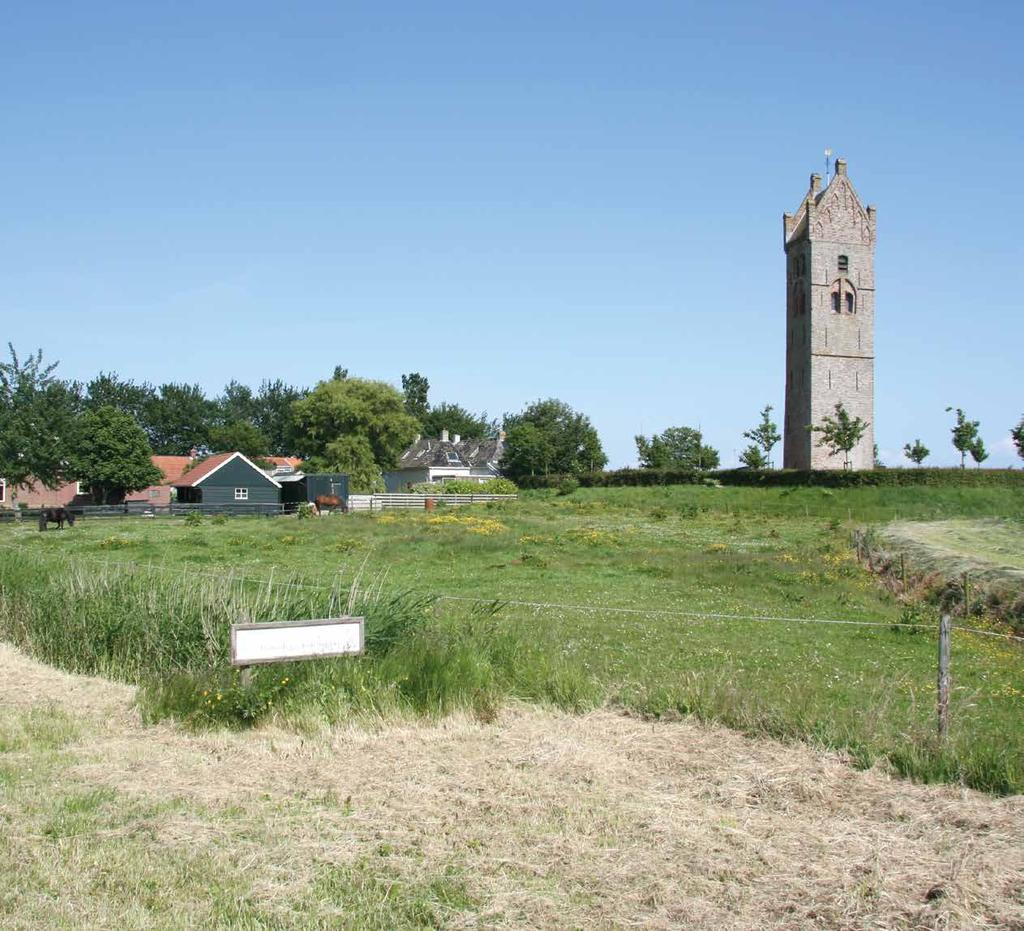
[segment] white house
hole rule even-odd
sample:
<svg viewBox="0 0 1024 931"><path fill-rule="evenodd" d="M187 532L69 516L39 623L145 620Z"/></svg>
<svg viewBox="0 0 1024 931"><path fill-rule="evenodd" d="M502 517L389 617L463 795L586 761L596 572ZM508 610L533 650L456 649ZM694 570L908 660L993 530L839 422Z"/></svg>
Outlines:
<svg viewBox="0 0 1024 931"><path fill-rule="evenodd" d="M458 434L449 437L448 430L443 430L440 439L418 437L403 453L395 470L383 472L387 492L406 492L414 485L427 482L441 482L454 479L466 479L483 482L500 475L499 464L503 451L504 433L495 438L462 440Z"/></svg>

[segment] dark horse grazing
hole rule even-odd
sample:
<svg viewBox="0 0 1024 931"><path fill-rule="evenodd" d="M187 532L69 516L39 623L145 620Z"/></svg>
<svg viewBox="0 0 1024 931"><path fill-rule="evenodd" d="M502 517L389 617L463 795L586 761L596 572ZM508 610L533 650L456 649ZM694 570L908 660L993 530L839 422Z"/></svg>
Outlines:
<svg viewBox="0 0 1024 931"><path fill-rule="evenodd" d="M75 521L74 515L65 507L58 507L56 508L46 508L41 510L39 517L39 531L46 531L48 523L58 523L58 529L63 529L65 520L72 527Z"/></svg>

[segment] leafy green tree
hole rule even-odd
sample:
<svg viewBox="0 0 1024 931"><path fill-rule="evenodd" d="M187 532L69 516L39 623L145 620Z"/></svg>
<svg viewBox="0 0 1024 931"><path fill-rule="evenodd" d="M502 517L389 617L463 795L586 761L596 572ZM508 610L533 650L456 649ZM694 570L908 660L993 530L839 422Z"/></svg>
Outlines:
<svg viewBox="0 0 1024 931"><path fill-rule="evenodd" d="M961 455L961 469L965 468L965 462L966 456L978 440L979 421L971 421L967 419L963 410L956 408L956 422L951 429L953 445ZM946 407L947 412L953 411L953 407Z"/></svg>
<svg viewBox="0 0 1024 931"><path fill-rule="evenodd" d="M380 492L385 489L380 467L374 457L373 449L365 436L354 434L348 434L328 443L323 454L312 458L309 463L310 469L314 471L333 472L348 474L350 491L359 494Z"/></svg>
<svg viewBox="0 0 1024 931"><path fill-rule="evenodd" d="M743 436L753 442L763 453L764 464L760 466L747 466L751 468L769 468L771 464L771 450L782 439L777 426L771 419L772 406L767 404L761 412L761 421L755 428L744 432Z"/></svg>
<svg viewBox="0 0 1024 931"><path fill-rule="evenodd" d="M907 443L904 447L904 455L919 467L930 454L930 450L917 438L913 444Z"/></svg>
<svg viewBox="0 0 1024 931"><path fill-rule="evenodd" d="M193 448L204 448L209 444L211 427L216 423L217 405L208 399L198 385L169 383L160 386L157 394L147 403L145 413L146 429L153 451L162 455L188 455Z"/></svg>
<svg viewBox="0 0 1024 931"><path fill-rule="evenodd" d="M306 458L322 458L328 455L328 447L343 437L362 437L368 444L378 469L392 468L400 455L413 439L418 429L417 421L405 411L403 395L387 383L357 378L346 378L320 382L312 392L294 403L293 409L298 430L299 451ZM346 447L349 454L356 448L351 443Z"/></svg>
<svg viewBox="0 0 1024 931"><path fill-rule="evenodd" d="M252 460L270 455L268 440L253 423L246 421L236 421L231 423L211 427L209 438L209 447L214 452L239 451Z"/></svg>
<svg viewBox="0 0 1024 931"><path fill-rule="evenodd" d="M102 406L85 412L79 419L75 429L67 467L69 475L73 475L89 488L94 501L100 504L117 503L123 500L126 494L159 483L163 478L161 471L153 465L146 434L131 414L111 406Z"/></svg>
<svg viewBox="0 0 1024 931"><path fill-rule="evenodd" d="M740 462L749 469L756 470L763 470L768 468L769 462L760 446L756 444L750 444L740 455Z"/></svg>
<svg viewBox="0 0 1024 931"><path fill-rule="evenodd" d="M1020 457L1024 459L1024 417L1011 432L1011 437Z"/></svg>
<svg viewBox="0 0 1024 931"><path fill-rule="evenodd" d="M81 390L77 384L62 381L53 375L58 363L44 364L41 348L22 362L9 342L10 362L0 362L0 474L11 486L40 484L48 488L55 488L65 480L67 455L76 417L81 409Z"/></svg>
<svg viewBox="0 0 1024 931"><path fill-rule="evenodd" d="M694 470L710 470L718 468L720 461L719 451L704 443L701 431L691 427L670 427L662 433L653 436L649 439L641 435L635 437L639 460L643 468Z"/></svg>
<svg viewBox="0 0 1024 931"><path fill-rule="evenodd" d="M975 462L979 469L981 465L989 456L983 440L979 436L969 449L972 458Z"/></svg>
<svg viewBox="0 0 1024 931"><path fill-rule="evenodd" d="M155 396L155 389L148 383L137 384L130 380L123 380L115 373L101 373L86 384L85 410L96 410L102 407L112 407L131 415L139 425L145 427L145 421L147 406Z"/></svg>
<svg viewBox="0 0 1024 931"><path fill-rule="evenodd" d="M518 414L505 416L506 435L501 469L513 480L524 475L559 473L575 475L602 468L608 462L596 431L586 416L573 410L568 404L556 399L536 401Z"/></svg>
<svg viewBox="0 0 1024 931"><path fill-rule="evenodd" d="M432 437L440 437L442 430L447 429L451 435L457 434L466 439L477 439L493 437L498 433L498 422L488 419L486 412L476 415L456 403L444 402L430 409L420 421L423 434Z"/></svg>
<svg viewBox="0 0 1024 931"><path fill-rule="evenodd" d="M809 430L821 434L817 445L828 449L831 456L842 452L844 455L844 468L849 469L851 465L849 454L856 446L870 425L859 417L851 417L841 402L835 405L835 416L825 415L820 426L810 426Z"/></svg>
<svg viewBox="0 0 1024 931"><path fill-rule="evenodd" d="M428 395L429 389L429 383L426 377L418 373L411 373L401 375L402 388L405 400L405 411L422 424L429 411Z"/></svg>
<svg viewBox="0 0 1024 931"><path fill-rule="evenodd" d="M524 422L510 425L506 433L501 468L505 474L517 479L527 475L548 474L553 470L553 464L556 458L556 448L550 433L532 422Z"/></svg>
<svg viewBox="0 0 1024 931"><path fill-rule="evenodd" d="M255 412L253 416L255 425L267 439L270 455L295 455L298 451L297 427L294 417L294 403L309 394L308 390L288 385L278 378L273 381L263 380L254 399Z"/></svg>
<svg viewBox="0 0 1024 931"><path fill-rule="evenodd" d="M334 368L332 378L334 380L344 380L348 378L348 369L344 368L340 365L336 365Z"/></svg>
<svg viewBox="0 0 1024 931"><path fill-rule="evenodd" d="M247 422L255 425L258 414L258 405L252 389L248 386L232 380L225 386L224 393L216 400L218 419L224 424Z"/></svg>

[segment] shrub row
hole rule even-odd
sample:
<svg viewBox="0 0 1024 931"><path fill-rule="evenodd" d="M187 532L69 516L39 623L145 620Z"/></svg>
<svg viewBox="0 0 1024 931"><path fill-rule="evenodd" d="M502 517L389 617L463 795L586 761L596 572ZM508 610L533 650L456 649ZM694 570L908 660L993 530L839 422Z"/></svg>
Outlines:
<svg viewBox="0 0 1024 931"><path fill-rule="evenodd" d="M1024 488L1024 470L997 469L919 468L886 468L867 471L795 470L764 471L737 469L716 471L636 469L627 468L612 471L585 473L574 477L564 475L526 476L518 480L522 489L559 489L567 479L573 478L583 487L652 486L718 483L722 485L752 487L779 487L812 486L831 488L913 486L1006 486Z"/></svg>

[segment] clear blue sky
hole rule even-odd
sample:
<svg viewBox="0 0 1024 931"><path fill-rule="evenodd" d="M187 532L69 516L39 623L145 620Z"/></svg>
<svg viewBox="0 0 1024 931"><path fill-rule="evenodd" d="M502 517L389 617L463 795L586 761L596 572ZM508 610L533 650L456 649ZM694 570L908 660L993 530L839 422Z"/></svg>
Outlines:
<svg viewBox="0 0 1024 931"><path fill-rule="evenodd" d="M782 421L785 331L781 213L795 209L827 145L846 158L861 199L878 206L876 428L884 459L896 463L903 443L919 436L933 449L933 465L954 462L946 405L959 405L980 422L995 465L1014 462L1007 431L1024 413L1020 369L1024 324L1021 184L1024 5L941 3L257 3L6 4L0 34L0 311L3 339L26 351L41 345L67 378L112 370L137 380L198 382L213 395L232 377L253 384L267 376L310 385L341 363L357 375L399 382L401 372L418 371L430 378L432 401L451 400L499 415L540 397L557 396L592 416L614 467L635 461L633 434L698 423L729 465L766 401Z"/></svg>

